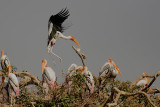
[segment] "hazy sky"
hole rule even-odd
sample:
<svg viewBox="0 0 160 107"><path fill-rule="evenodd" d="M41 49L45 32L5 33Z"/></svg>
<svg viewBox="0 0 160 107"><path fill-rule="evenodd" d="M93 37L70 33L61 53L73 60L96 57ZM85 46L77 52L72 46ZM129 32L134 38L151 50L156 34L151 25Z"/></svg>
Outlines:
<svg viewBox="0 0 160 107"><path fill-rule="evenodd" d="M7 54L12 64L18 68L18 72L25 70L41 78L41 60L45 57L48 61L48 65L52 67L55 71L59 82L63 82L65 77L62 77L62 68L65 72L72 63L82 65L81 60L72 48L72 45L76 46L73 42L64 40L58 40L54 48L55 53L62 57L63 60L61 64L55 56L54 58L57 63L54 67L53 61L51 57L47 52L48 21L50 15L58 13L61 9L66 7L70 10L70 15L67 22L73 24L70 28L63 33L66 35L74 35L77 39L81 46L83 52L86 54L87 58L86 62L89 69L92 73L98 76L101 66L109 59L107 58L112 58L119 67L123 75L118 77L117 79L134 81L138 77L144 72L147 72L149 74L153 74L157 72L160 68L160 48L159 50L160 42L160 13L159 15L160 7L160 0L22 0L5 0L0 2L0 50L3 49ZM160 78L156 82L156 87L160 87Z"/></svg>

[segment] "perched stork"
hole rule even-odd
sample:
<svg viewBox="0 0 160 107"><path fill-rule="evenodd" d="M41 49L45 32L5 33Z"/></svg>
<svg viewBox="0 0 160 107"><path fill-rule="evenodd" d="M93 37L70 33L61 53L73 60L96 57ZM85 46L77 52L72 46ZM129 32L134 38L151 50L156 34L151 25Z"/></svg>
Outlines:
<svg viewBox="0 0 160 107"><path fill-rule="evenodd" d="M48 67L47 62L46 58L45 60L44 58L42 61L42 76L43 80L42 81L43 85L46 89L45 90L46 93L48 93L49 88L52 89L54 89L56 85L55 83L56 81L56 76L54 70L50 67Z"/></svg>
<svg viewBox="0 0 160 107"><path fill-rule="evenodd" d="M147 78L149 77L145 77L139 81L139 82L135 85L144 87L148 85L148 83L150 83L149 79ZM147 73L145 72L144 71L143 75L147 76Z"/></svg>
<svg viewBox="0 0 160 107"><path fill-rule="evenodd" d="M66 77L66 81L69 87L69 94L71 90L72 81L69 80L69 77L70 79L73 75L75 73L79 70L77 69L82 69L84 67L80 66L77 66L77 65L73 63L72 65L71 63L71 65L68 69Z"/></svg>
<svg viewBox="0 0 160 107"><path fill-rule="evenodd" d="M6 95L4 96L3 97L3 102L5 97L6 101L7 99L9 103L10 102L12 106L12 103L15 103L15 99L14 98L19 96L19 91L20 91L19 87L19 83L17 77L16 78L15 74L9 72L11 72L11 66L8 67L8 73L9 71L8 76L8 82L4 79L6 78L2 78L2 82L3 80L5 84L2 88L3 95Z"/></svg>
<svg viewBox="0 0 160 107"><path fill-rule="evenodd" d="M6 56L8 55L4 55L4 51L2 49L1 51L1 68L6 71L7 70L8 70L9 65L10 67L10 62L8 57Z"/></svg>
<svg viewBox="0 0 160 107"><path fill-rule="evenodd" d="M83 66L78 66L75 64L70 64L72 65L68 68L67 75L66 79L68 79L73 76L74 73L78 72L85 77L85 82L90 91L91 95L94 91L94 83L95 85L94 81L93 76L89 70L88 72L88 68L86 66L82 67ZM72 81L65 80L68 82L69 88L69 93L71 89L70 87L72 83Z"/></svg>
<svg viewBox="0 0 160 107"><path fill-rule="evenodd" d="M118 74L122 75L119 69L119 68L111 58L110 59L109 57L108 62L105 63L101 68L99 75L100 77L104 76L109 73L110 73L112 74L108 77L112 77L115 78Z"/></svg>
<svg viewBox="0 0 160 107"><path fill-rule="evenodd" d="M65 36L62 34L63 32L66 28L63 26L62 25L62 24L68 17L70 15L68 10L66 8L64 9L63 9L58 13L55 15L51 15L50 19L49 17L48 26L48 43L47 45L48 49L48 53L50 53L54 55L60 59L60 61L62 60L59 56L52 52L52 49L55 44L56 40L58 40L60 38L67 40L71 40L75 42L79 47L80 49L80 46L74 36Z"/></svg>
<svg viewBox="0 0 160 107"><path fill-rule="evenodd" d="M85 82L89 89L91 94L94 92L95 83L92 73L87 69L89 68L85 66L84 68L84 72L83 70L82 75L84 75L85 79Z"/></svg>
<svg viewBox="0 0 160 107"><path fill-rule="evenodd" d="M1 68L2 68L4 74L6 74L8 72L8 67L10 66L10 61L9 61L9 58L7 57L7 55L5 55L3 50L1 50ZM4 76L2 76L2 80L3 80L3 77L5 79L5 77ZM3 83L0 83L3 84ZM3 82L3 81L2 82Z"/></svg>

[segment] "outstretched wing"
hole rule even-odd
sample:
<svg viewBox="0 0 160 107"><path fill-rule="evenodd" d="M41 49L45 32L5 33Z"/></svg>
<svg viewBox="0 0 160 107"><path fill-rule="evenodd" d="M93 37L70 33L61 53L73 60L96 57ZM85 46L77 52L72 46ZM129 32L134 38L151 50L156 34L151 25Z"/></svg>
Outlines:
<svg viewBox="0 0 160 107"><path fill-rule="evenodd" d="M63 25L62 27L62 24L68 17L70 15L68 10L67 9L66 7L65 9L63 9L58 13L56 15L52 15L49 19L48 24L48 46L49 44L49 43L52 39L54 36L57 30L58 31L62 32L66 29Z"/></svg>
<svg viewBox="0 0 160 107"><path fill-rule="evenodd" d="M62 24L68 17L70 15L68 9L66 8L64 9L63 9L58 13L56 15L52 15L49 20L49 23L50 24L50 22L52 22L54 27L55 27L55 30L58 31L63 32L64 28L62 25ZM49 26L50 26L50 25L49 25Z"/></svg>

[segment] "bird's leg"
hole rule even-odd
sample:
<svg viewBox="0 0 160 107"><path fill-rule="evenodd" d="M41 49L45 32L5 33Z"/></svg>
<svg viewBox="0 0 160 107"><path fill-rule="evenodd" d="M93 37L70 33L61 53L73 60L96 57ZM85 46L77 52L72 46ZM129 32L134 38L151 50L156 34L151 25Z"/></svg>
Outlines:
<svg viewBox="0 0 160 107"><path fill-rule="evenodd" d="M60 62L62 61L61 57L60 57L54 53L53 54L52 48L49 53L52 55L53 55L59 58Z"/></svg>

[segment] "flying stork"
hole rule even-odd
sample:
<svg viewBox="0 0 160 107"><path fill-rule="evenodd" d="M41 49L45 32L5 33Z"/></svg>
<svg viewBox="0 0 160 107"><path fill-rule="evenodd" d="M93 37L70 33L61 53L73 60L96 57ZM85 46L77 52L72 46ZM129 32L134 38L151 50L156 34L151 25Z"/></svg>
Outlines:
<svg viewBox="0 0 160 107"><path fill-rule="evenodd" d="M55 84L56 80L56 75L53 69L47 65L47 61L48 60L44 59L42 61L42 79L43 87L47 88L45 90L46 93L48 93L49 88L52 89L54 89L56 86L56 82Z"/></svg>
<svg viewBox="0 0 160 107"><path fill-rule="evenodd" d="M8 102L10 102L11 105L15 103L15 99L14 98L19 96L19 91L20 91L19 87L19 83L17 78L15 74L9 72L11 72L11 66L9 66L8 69L8 82L3 76L2 80L3 82L1 92L2 90L3 96L3 103L5 98Z"/></svg>
<svg viewBox="0 0 160 107"><path fill-rule="evenodd" d="M65 9L63 9L58 13L54 15L51 15L48 22L48 43L47 45L48 49L48 53L52 53L50 54L54 55L60 59L60 61L62 60L59 56L54 53L53 52L52 50L54 45L55 45L56 40L58 40L60 38L67 40L71 40L77 44L80 49L80 46L78 42L77 41L74 36L65 36L62 34L63 32L66 28L66 27L62 25L63 23L68 17L70 15L68 10L67 9L66 7Z"/></svg>
<svg viewBox="0 0 160 107"><path fill-rule="evenodd" d="M149 79L147 78L149 77L145 77L139 81L139 82L135 85L144 87L148 85L148 83L150 83ZM147 76L147 73L145 72L144 71L143 75Z"/></svg>

